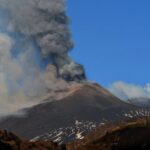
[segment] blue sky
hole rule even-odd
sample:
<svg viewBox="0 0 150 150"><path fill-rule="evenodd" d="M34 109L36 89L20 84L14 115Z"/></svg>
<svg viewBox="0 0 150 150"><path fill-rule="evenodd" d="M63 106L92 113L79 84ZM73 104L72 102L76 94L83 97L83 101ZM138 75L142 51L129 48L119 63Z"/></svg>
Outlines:
<svg viewBox="0 0 150 150"><path fill-rule="evenodd" d="M129 83L137 84L142 86L149 82L150 76L150 68L149 70L150 62L150 18L150 1L146 0L142 1L143 0L68 0L68 13L71 19L71 28L73 36L73 39L75 43L75 47L71 54L74 59L79 62L85 66L88 78L92 80L96 81L106 87L112 83L119 80Z"/></svg>

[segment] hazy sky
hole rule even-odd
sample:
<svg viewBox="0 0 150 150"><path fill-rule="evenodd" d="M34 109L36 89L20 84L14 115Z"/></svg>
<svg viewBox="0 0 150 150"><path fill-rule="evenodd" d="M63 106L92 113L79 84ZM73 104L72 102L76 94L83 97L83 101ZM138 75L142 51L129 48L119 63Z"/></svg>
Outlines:
<svg viewBox="0 0 150 150"><path fill-rule="evenodd" d="M116 81L120 80L129 83L144 85L149 82L150 78L150 68L149 70L150 62L150 9L150 0L85 0L68 0L68 12L71 19L71 27L73 34L73 38L75 42L75 46L74 50L71 54L74 58L85 66L87 74L90 80L94 80L107 87L110 84Z"/></svg>

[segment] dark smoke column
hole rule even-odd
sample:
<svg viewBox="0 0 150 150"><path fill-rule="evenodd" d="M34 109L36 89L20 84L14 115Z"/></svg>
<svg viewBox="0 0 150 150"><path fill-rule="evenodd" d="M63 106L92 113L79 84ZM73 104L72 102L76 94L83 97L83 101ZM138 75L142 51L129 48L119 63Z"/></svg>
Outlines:
<svg viewBox="0 0 150 150"><path fill-rule="evenodd" d="M36 45L40 51L43 61L47 61L49 66L49 64L53 65L57 73L57 78L62 78L68 81L78 81L85 80L86 78L83 66L74 62L68 55L68 53L73 47L73 43L72 43L70 31L68 25L68 18L66 14L65 5L65 0L0 0L0 4L4 9L8 11L11 19L10 26L11 26L11 30L19 33L25 37L24 40L26 40L25 44L29 41L33 41Z"/></svg>

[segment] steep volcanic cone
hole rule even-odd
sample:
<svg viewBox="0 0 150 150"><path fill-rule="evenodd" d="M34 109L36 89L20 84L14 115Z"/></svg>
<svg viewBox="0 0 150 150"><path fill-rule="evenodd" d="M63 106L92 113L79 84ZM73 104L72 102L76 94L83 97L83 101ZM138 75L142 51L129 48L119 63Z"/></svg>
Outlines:
<svg viewBox="0 0 150 150"><path fill-rule="evenodd" d="M47 98L44 102L26 110L27 111L25 116L21 117L10 116L4 119L0 123L0 129L6 129L15 133L25 138L32 138L39 135L52 131L54 129L70 126L77 120L86 120L96 122L115 121L123 118L126 111L127 112L137 109L137 107L135 107L122 101L100 86L96 84L80 84L69 89L66 89L66 93L64 97L56 101L51 101L51 97L50 99ZM62 94L62 91L56 95Z"/></svg>

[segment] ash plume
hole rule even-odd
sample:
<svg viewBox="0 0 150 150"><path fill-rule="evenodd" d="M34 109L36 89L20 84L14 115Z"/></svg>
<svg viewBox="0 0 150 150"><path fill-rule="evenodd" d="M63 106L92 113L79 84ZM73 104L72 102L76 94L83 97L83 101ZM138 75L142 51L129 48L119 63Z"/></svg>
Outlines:
<svg viewBox="0 0 150 150"><path fill-rule="evenodd" d="M1 111L1 107L8 112L11 112L23 106L38 102L36 97L41 97L50 91L62 89L74 83L80 82L86 79L84 69L82 65L78 64L71 59L68 54L71 49L73 48L73 44L70 31L68 25L69 20L66 14L65 0L0 0L0 68L0 113L6 111Z"/></svg>

